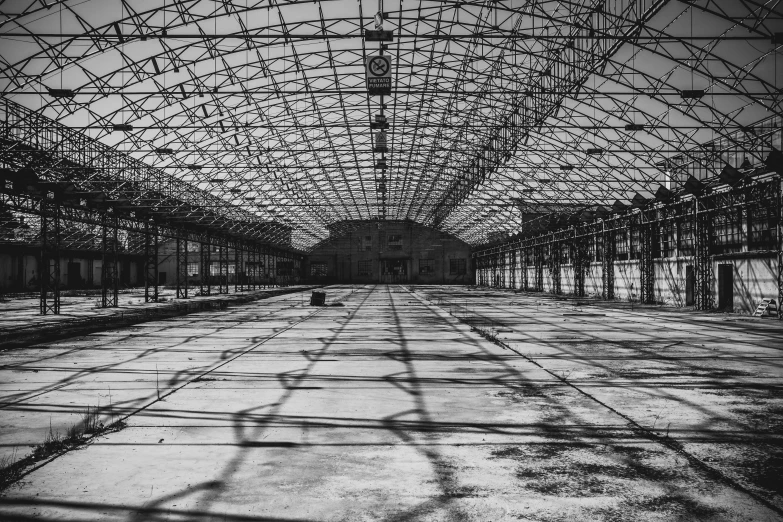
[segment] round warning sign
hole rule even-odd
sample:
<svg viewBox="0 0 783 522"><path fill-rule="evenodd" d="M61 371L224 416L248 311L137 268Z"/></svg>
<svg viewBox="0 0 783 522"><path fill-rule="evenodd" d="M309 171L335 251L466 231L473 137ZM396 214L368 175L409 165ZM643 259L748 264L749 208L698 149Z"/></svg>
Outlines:
<svg viewBox="0 0 783 522"><path fill-rule="evenodd" d="M389 58L382 55L378 55L369 58L367 67L369 75L373 77L381 77L390 76L391 66Z"/></svg>
<svg viewBox="0 0 783 522"><path fill-rule="evenodd" d="M391 64L390 57L383 55L376 55L374 56L369 56L366 61L367 81L368 92L372 95L386 95L391 93Z"/></svg>

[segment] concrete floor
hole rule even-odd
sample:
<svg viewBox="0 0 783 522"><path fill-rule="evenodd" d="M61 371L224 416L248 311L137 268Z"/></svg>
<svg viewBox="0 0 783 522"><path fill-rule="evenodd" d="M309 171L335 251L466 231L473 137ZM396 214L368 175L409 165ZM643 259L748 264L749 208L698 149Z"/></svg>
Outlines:
<svg viewBox="0 0 783 522"><path fill-rule="evenodd" d="M126 429L105 435L34 470L0 496L0 520L392 520L543 520L645 521L650 520L781 520L783 512L783 468L782 325L776 321L604 303L583 304L535 295L446 287L363 286L327 288L329 307L304 306L300 295L281 296L222 311L203 312L0 354L0 436L4 452L40 443L51 423L60 430L77 421L85 406L100 406L105 419L129 414Z"/></svg>
<svg viewBox="0 0 783 522"><path fill-rule="evenodd" d="M39 300L38 296L0 300L0 343L7 336L35 328L49 328L80 320L109 320L113 317L138 311L143 309L148 310L171 308L173 304L212 301L267 292L277 292L286 291L286 288L277 287L261 288L251 291L234 291L234 286L230 286L227 294L217 294L215 287L211 296L195 296L199 288L191 288L189 299L176 299L176 291L172 288L159 288L159 302L145 303L144 287L125 290L118 295L117 307L100 308L101 296L93 293L89 295L67 295L62 297L60 314L41 316L39 309Z"/></svg>

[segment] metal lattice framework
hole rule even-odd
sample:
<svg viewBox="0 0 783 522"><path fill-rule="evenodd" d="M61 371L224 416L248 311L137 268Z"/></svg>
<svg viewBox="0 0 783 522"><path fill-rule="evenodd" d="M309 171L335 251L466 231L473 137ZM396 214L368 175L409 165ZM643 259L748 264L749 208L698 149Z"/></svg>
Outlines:
<svg viewBox="0 0 783 522"><path fill-rule="evenodd" d="M370 219L408 219L452 233L474 245L537 227L542 204L560 204L560 214L655 192L659 185L676 186L692 174L701 179L717 174L725 166L759 165L775 143L747 129L770 116L780 116L781 7L775 2L720 0L691 2L656 0L517 0L389 1L165 0L155 3L132 0L74 2L19 0L0 24L0 86L4 97L115 149L177 181L169 197L187 201L190 193L220 216L271 237L289 230L293 246L307 250L328 236L329 227ZM389 131L386 175L379 170L370 126L380 102L365 93L364 62L377 49L362 39L380 5L385 28L395 35L387 50L394 64L393 94L385 99ZM45 136L49 124L39 123L34 132ZM386 199L381 213L380 179ZM283 228L261 227L274 221Z"/></svg>

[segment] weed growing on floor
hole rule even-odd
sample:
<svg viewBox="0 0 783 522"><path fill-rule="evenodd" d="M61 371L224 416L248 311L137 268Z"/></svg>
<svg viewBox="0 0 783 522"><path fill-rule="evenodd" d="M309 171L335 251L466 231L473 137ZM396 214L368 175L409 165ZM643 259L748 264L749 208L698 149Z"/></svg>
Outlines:
<svg viewBox="0 0 783 522"><path fill-rule="evenodd" d="M1 458L0 459L0 491L2 491L6 485L16 481L21 477L21 467L17 465L17 448L15 447L12 453Z"/></svg>
<svg viewBox="0 0 783 522"><path fill-rule="evenodd" d="M100 416L98 412L98 408L91 408L88 406L85 413L82 416L82 429L84 434L89 434L94 433L98 431L103 428L103 424L100 421Z"/></svg>
<svg viewBox="0 0 783 522"><path fill-rule="evenodd" d="M42 444L35 447L33 452L33 456L36 460L57 452L62 448L65 440L58 431L54 431L51 425L51 418L50 421L50 428ZM69 433L71 430L69 427Z"/></svg>
<svg viewBox="0 0 783 522"><path fill-rule="evenodd" d="M494 327L478 326L471 326L471 331L479 333L483 337L488 340L494 343L499 343L498 332Z"/></svg>
<svg viewBox="0 0 783 522"><path fill-rule="evenodd" d="M79 447L87 443L90 437L122 430L128 425L122 420L113 422L106 426L100 420L99 408L88 406L82 415L80 421L68 427L64 436L58 430L54 430L50 422L50 427L42 443L34 447L32 452L20 460L16 460L17 451L0 459L0 493L24 475L28 468L50 457Z"/></svg>

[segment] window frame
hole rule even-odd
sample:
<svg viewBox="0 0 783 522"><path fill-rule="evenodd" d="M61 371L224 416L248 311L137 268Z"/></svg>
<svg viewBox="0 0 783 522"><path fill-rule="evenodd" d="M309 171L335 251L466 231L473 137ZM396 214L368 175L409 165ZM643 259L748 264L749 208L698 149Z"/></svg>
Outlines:
<svg viewBox="0 0 783 522"><path fill-rule="evenodd" d="M467 260L464 258L449 258L449 275L467 275Z"/></svg>
<svg viewBox="0 0 783 522"><path fill-rule="evenodd" d="M387 246L388 250L403 250L403 234L387 234Z"/></svg>
<svg viewBox="0 0 783 522"><path fill-rule="evenodd" d="M321 261L310 262L310 277L326 277L328 274L328 263ZM316 267L318 269L316 272Z"/></svg>
<svg viewBox="0 0 783 522"><path fill-rule="evenodd" d="M373 270L372 266L373 260L359 260L357 263L358 276L367 276L372 277Z"/></svg>

